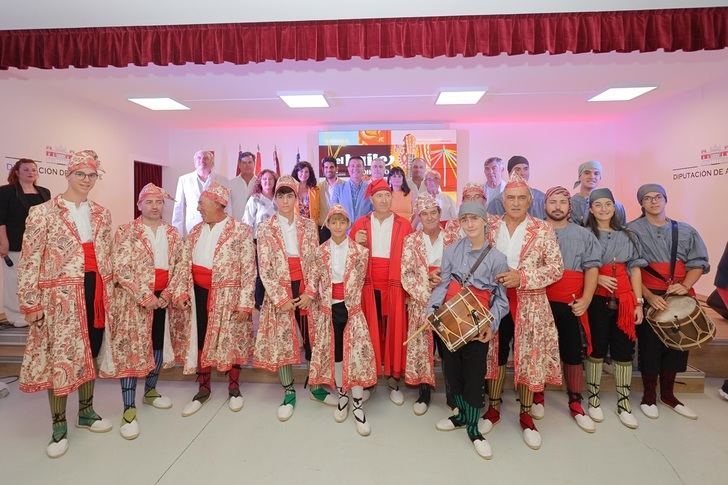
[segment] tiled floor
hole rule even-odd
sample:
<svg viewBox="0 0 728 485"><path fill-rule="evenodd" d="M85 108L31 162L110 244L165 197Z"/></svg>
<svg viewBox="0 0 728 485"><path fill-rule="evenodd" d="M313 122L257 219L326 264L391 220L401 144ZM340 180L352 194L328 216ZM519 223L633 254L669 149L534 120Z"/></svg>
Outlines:
<svg viewBox="0 0 728 485"><path fill-rule="evenodd" d="M0 484L196 484L281 483L292 484L478 484L482 483L569 484L725 484L728 467L728 403L716 395L720 380L709 379L705 393L682 396L701 418L691 422L662 407L660 420L650 421L637 410L640 428L633 431L622 426L611 409L616 406L613 393L604 397L606 419L591 436L575 426L566 410L566 397L560 393L547 392L547 415L538 425L545 440L541 451L528 450L521 438L514 392L505 392L504 419L488 436L496 456L490 461L481 460L474 452L463 430L444 433L434 430L434 423L446 415L443 395L435 392L431 409L422 417L413 416L411 408L416 392L407 390L405 406L397 407L388 400L386 389L380 387L366 407L373 432L369 438L358 437L352 420L337 425L332 418L332 409L310 401L299 385L299 404L291 421L278 423L275 410L281 397L281 387L271 384L243 385L246 406L238 414L228 411L224 383L213 383L213 398L195 415L186 419L179 416L184 403L195 392L192 383L164 381L158 387L175 401L172 410L162 411L139 404L140 438L127 442L117 434L122 405L118 383L109 380L97 383L96 410L114 422L114 431L100 435L70 428L70 448L65 457L50 461L43 452L50 433L46 394L25 395L17 391L17 383L11 385L11 396L0 400ZM68 417L76 415L76 395L71 396Z"/></svg>

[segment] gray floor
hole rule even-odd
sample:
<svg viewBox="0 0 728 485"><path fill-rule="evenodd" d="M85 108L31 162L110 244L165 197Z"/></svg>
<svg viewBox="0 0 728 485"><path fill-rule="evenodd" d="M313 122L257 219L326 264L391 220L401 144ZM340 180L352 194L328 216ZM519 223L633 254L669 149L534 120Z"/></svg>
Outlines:
<svg viewBox="0 0 728 485"><path fill-rule="evenodd" d="M285 483L290 484L427 483L452 485L486 483L568 484L572 483L625 485L630 484L725 484L728 473L728 403L716 395L720 380L709 379L704 393L681 396L701 417L692 422L661 406L661 419L653 422L636 411L641 427L633 432L622 426L611 409L616 406L613 394L604 398L606 419L592 436L578 429L566 412L566 396L548 391L546 417L537 423L545 440L541 451L532 451L524 445L517 422L517 404L514 392L505 392L504 419L488 436L495 454L492 461L483 461L474 452L463 430L445 433L434 430L434 422L447 415L442 394L435 392L430 410L422 417L414 416L410 407L417 394L408 389L405 406L397 407L388 400L386 389L380 387L366 407L373 434L365 439L357 435L351 418L343 424L334 423L332 409L310 401L299 386L299 403L293 418L284 424L276 420L276 408L282 394L279 386L268 384L243 385L246 404L239 414L228 411L224 383L213 383L213 397L197 415L183 419L179 413L195 390L191 382L160 382L159 389L174 399L174 408L165 411L139 405L140 438L128 442L117 434L122 402L117 381L98 382L95 409L114 423L114 431L101 435L70 428L70 448L64 458L49 460L44 451L50 432L46 394L25 395L17 391L17 383L11 385L11 396L0 400L0 484L190 484ZM73 394L67 413L75 417L77 403Z"/></svg>

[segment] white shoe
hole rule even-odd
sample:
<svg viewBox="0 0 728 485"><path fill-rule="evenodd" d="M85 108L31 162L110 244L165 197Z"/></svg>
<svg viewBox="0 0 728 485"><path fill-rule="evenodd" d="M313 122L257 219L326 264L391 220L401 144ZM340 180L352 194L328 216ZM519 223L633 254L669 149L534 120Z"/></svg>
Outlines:
<svg viewBox="0 0 728 485"><path fill-rule="evenodd" d="M443 418L437 422L435 426L437 430L442 431L451 431L463 426L457 426L448 418Z"/></svg>
<svg viewBox="0 0 728 485"><path fill-rule="evenodd" d="M698 418L697 414L689 407L682 404L678 404L678 405L672 408L675 412L684 417L695 420Z"/></svg>
<svg viewBox="0 0 728 485"><path fill-rule="evenodd" d="M348 415L349 403L349 399L348 395L344 394L339 397L336 409L334 411L334 418L337 423L342 423L347 419Z"/></svg>
<svg viewBox="0 0 728 485"><path fill-rule="evenodd" d="M231 411L236 412L240 411L242 408L244 404L244 400L242 396L230 396L228 403L228 406Z"/></svg>
<svg viewBox="0 0 728 485"><path fill-rule="evenodd" d="M362 408L355 408L353 413L355 420L357 432L362 436L369 436L371 432L371 427L369 423L366 419L366 416Z"/></svg>
<svg viewBox="0 0 728 485"><path fill-rule="evenodd" d="M494 425L494 424L490 419L486 419L480 418L478 421L477 425L478 427L478 431L483 435L487 434L488 433L493 429Z"/></svg>
<svg viewBox="0 0 728 485"><path fill-rule="evenodd" d="M76 423L77 428L87 429L92 432L97 433L104 433L109 431L113 429L112 423L108 420L103 418L93 422L91 425L83 425Z"/></svg>
<svg viewBox="0 0 728 485"><path fill-rule="evenodd" d="M657 405L655 404L650 405L646 404L640 404L640 408L644 415L651 419L655 419L659 418L659 411Z"/></svg>
<svg viewBox="0 0 728 485"><path fill-rule="evenodd" d="M182 412L182 417L187 417L192 415L199 411L203 407L203 403L197 400L193 400L185 405Z"/></svg>
<svg viewBox="0 0 728 485"><path fill-rule="evenodd" d="M280 422L284 422L291 418L293 414L294 410L294 406L290 404L279 405L277 412L277 416Z"/></svg>
<svg viewBox="0 0 728 485"><path fill-rule="evenodd" d="M362 396L363 402L367 402L371 397L371 396L376 388L376 386L375 386L370 389L364 389L363 392L363 398Z"/></svg>
<svg viewBox="0 0 728 485"><path fill-rule="evenodd" d="M139 433L139 428L138 421L135 419L129 423L125 423L121 425L120 429L120 433L123 438L128 440L132 440L138 437Z"/></svg>
<svg viewBox="0 0 728 485"><path fill-rule="evenodd" d="M170 398L165 396L161 396L154 399L151 404L154 407L158 409L167 409L172 408L173 404Z"/></svg>
<svg viewBox="0 0 728 485"><path fill-rule="evenodd" d="M728 393L726 392L721 388L720 390L719 388L719 394L723 399L728 400Z"/></svg>
<svg viewBox="0 0 728 485"><path fill-rule="evenodd" d="M493 454L492 449L488 441L484 439L477 439L472 442L474 446L475 450L480 457L487 460L491 459Z"/></svg>
<svg viewBox="0 0 728 485"><path fill-rule="evenodd" d="M595 407L589 406L588 409L588 413L592 420L597 423L602 423L600 422L604 421L604 416L603 411L600 406Z"/></svg>
<svg viewBox="0 0 728 485"><path fill-rule="evenodd" d="M28 322L24 320L23 320L16 322L12 322L13 327L18 328L23 328L28 326ZM67 447L69 445L66 445L66 449Z"/></svg>
<svg viewBox="0 0 728 485"><path fill-rule="evenodd" d="M542 439L540 434L537 430L527 429L523 429L523 439L529 448L536 450L540 449L542 443Z"/></svg>
<svg viewBox="0 0 728 485"><path fill-rule="evenodd" d="M404 402L404 398L403 394L400 390L396 389L392 389L389 396L391 401L396 405L401 406Z"/></svg>
<svg viewBox="0 0 728 485"><path fill-rule="evenodd" d="M574 418L578 426L583 430L589 433L594 433L596 429L595 423L592 418L586 415L577 414Z"/></svg>
<svg viewBox="0 0 728 485"><path fill-rule="evenodd" d="M68 449L69 443L67 438L64 438L57 442L52 441L48 445L46 451L48 457L53 458L58 458L64 455Z"/></svg>
<svg viewBox="0 0 728 485"><path fill-rule="evenodd" d="M545 414L545 408L543 404L533 404L531 408L530 414L533 419L535 419L539 420L543 418Z"/></svg>
<svg viewBox="0 0 728 485"><path fill-rule="evenodd" d="M620 420L622 424L631 429L637 429L639 424L636 418L632 413L624 411L618 411L618 415Z"/></svg>
<svg viewBox="0 0 728 485"><path fill-rule="evenodd" d="M428 404L423 402L415 402L413 405L413 411L416 416L421 416L425 414L427 412L428 408Z"/></svg>

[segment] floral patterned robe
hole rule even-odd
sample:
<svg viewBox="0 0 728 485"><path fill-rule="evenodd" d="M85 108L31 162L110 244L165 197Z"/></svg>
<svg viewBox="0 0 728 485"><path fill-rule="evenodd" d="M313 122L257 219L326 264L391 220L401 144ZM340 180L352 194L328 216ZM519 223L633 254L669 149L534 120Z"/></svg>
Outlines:
<svg viewBox="0 0 728 485"><path fill-rule="evenodd" d="M274 372L282 366L300 363L300 350L301 345L294 311L281 312L279 309L292 299L291 284L288 262L281 230L278 221L280 215L276 214L258 226L257 240L259 275L265 287L265 297L261 307L260 322L256 338L253 359L253 366ZM312 279L315 267L321 263L315 260L318 244L318 230L315 221L296 215L295 220L299 254L304 277L305 293L314 298L315 294Z"/></svg>
<svg viewBox="0 0 728 485"><path fill-rule="evenodd" d="M401 270L402 286L407 293L408 323L407 337L409 337L427 321L428 311L427 306L431 293L428 281L428 265L426 249L423 239L423 231L419 230L405 237L403 246ZM433 334L429 325L425 330L408 343L406 350L405 383L411 385L427 384L434 387L435 383L434 374ZM443 232L443 249L459 239L459 226L454 228L448 224Z"/></svg>
<svg viewBox="0 0 728 485"><path fill-rule="evenodd" d="M252 313L255 276L255 253L251 227L228 216L214 251L211 286L208 297L208 321L200 366L205 367L215 367L220 371L227 371L234 365L245 365L250 358L253 341L253 327L251 318L239 324L234 318L234 312ZM204 222L195 225L185 241L179 277L170 281L170 292L174 295L188 295L191 301L188 317L172 333L172 346L177 353L176 360L183 362L185 375L197 371L197 320L192 271L193 252L200 235Z"/></svg>
<svg viewBox="0 0 728 485"><path fill-rule="evenodd" d="M154 310L147 310L143 306L154 297L155 268L154 253L140 217L132 222L119 226L114 237L113 262L115 290L111 305L114 324L109 330L110 352L99 355L99 372L102 377L144 377L155 368L151 336ZM183 243L177 229L163 221L158 230L167 234L169 283L161 296L170 303L181 295L172 295L173 283L181 277L177 274L182 269ZM183 349L172 349L171 332L177 331L189 315L172 304L167 307L164 333L163 368L174 367L175 354L180 354ZM177 344L180 339L173 339Z"/></svg>
<svg viewBox="0 0 728 485"><path fill-rule="evenodd" d="M520 285L517 290L518 300L518 310L514 320L515 331L514 344L515 383L527 385L532 392L542 392L546 384L560 385L562 381L562 374L558 344L558 336L553 317L545 290L547 286L559 280L563 273L563 261L560 249L553 229L545 222L528 215L524 242L519 259ZM490 342L488 358L488 378L492 378L497 367L498 339L497 334ZM502 217L493 218L488 224L486 232L490 244L494 246Z"/></svg>
<svg viewBox="0 0 728 485"><path fill-rule="evenodd" d="M35 392L51 388L56 396L67 395L96 376L88 333L84 286L84 253L78 232L68 210L58 196L42 204L32 207L27 220L18 272L18 295L21 311L26 314L42 310L45 316L41 326L31 323L20 375L20 389L25 392ZM113 325L109 309L113 288L111 252L111 216L109 210L89 200L92 231L98 268L104 284L105 319L107 328Z"/></svg>
<svg viewBox="0 0 728 485"><path fill-rule="evenodd" d="M369 329L361 305L362 290L366 273L368 257L368 250L353 241L349 241L344 276L344 300L348 313L348 320L344 331L343 344L343 389L347 390L354 386L370 387L377 383L376 363L374 350L369 333ZM309 381L311 385L322 384L335 385L334 371L335 355L335 347L331 308L332 302L331 261L330 245L328 241L319 246L316 256L317 266L312 285L319 297L311 307L313 322L310 328L312 351L309 373Z"/></svg>

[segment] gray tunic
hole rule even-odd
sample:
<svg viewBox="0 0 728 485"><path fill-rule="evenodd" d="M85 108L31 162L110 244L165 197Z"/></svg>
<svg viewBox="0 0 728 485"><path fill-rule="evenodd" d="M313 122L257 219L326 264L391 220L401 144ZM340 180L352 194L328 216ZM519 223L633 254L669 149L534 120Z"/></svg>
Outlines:
<svg viewBox="0 0 728 485"><path fill-rule="evenodd" d="M672 239L672 232L670 220L662 226L655 226L649 223L646 217L641 217L629 223L628 227L638 235L641 243L641 254L649 262L670 262ZM678 237L677 260L683 261L687 269L701 268L704 274L709 272L710 267L706 245L696 230L691 226L682 222L678 222Z"/></svg>
<svg viewBox="0 0 728 485"><path fill-rule="evenodd" d="M478 267L471 278L469 284L480 290L490 290L492 294L490 311L495 318L491 326L494 333L498 328L501 318L509 312L508 302L505 287L495 283L495 275L509 271L505 255L493 247ZM453 274L457 275L460 279L464 279L476 261L482 250L472 250L470 240L464 237L456 243L444 249L441 270L441 283L434 288L428 304L428 308L434 308L443 305L447 290Z"/></svg>
<svg viewBox="0 0 728 485"><path fill-rule="evenodd" d="M528 213L534 217L544 220L546 219L545 208L545 194L539 190L534 188L530 188L533 200L528 212ZM503 204L503 191L498 196L489 202L487 206L487 212L494 215L500 216L505 214L505 210Z"/></svg>
<svg viewBox="0 0 728 485"><path fill-rule="evenodd" d="M579 194L571 196L571 203L572 207L571 212L571 220L579 225L586 226L586 222L589 214L589 199ZM624 206L619 201L615 201L615 211L618 221L622 226L626 225L626 212Z"/></svg>
<svg viewBox="0 0 728 485"><path fill-rule="evenodd" d="M599 230L599 242L602 248L601 263L602 266L613 262L620 263L626 263L628 270L638 267L641 268L647 266L648 262L641 256L639 237L633 233L634 243L630 238L625 231L611 231Z"/></svg>
<svg viewBox="0 0 728 485"><path fill-rule="evenodd" d="M555 229L555 232L563 258L565 270L579 271L582 272L587 269L601 266L602 247L596 237L591 231L573 223L569 223L564 229Z"/></svg>

